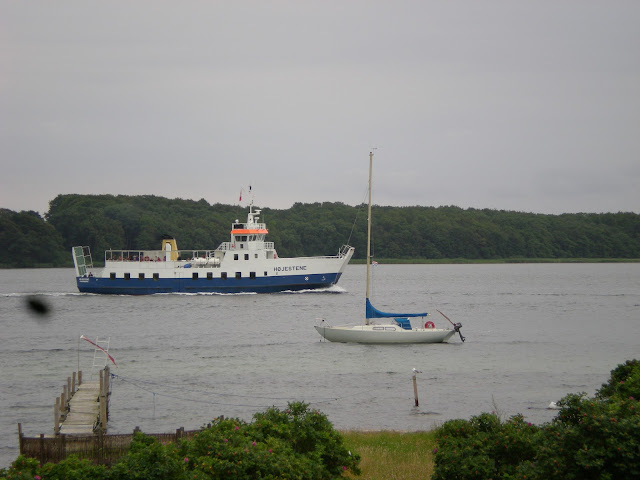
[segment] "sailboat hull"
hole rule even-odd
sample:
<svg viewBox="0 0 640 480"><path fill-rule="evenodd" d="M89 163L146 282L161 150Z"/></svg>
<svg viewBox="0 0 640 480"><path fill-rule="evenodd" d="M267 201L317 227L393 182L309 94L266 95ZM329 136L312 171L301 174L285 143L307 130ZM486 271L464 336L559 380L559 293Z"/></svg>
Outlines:
<svg viewBox="0 0 640 480"><path fill-rule="evenodd" d="M345 326L332 326L318 325L314 327L322 337L331 342L375 344L384 344L433 343L446 343L456 331L450 329L422 329L422 328L407 330L398 326L390 325L367 325Z"/></svg>
<svg viewBox="0 0 640 480"><path fill-rule="evenodd" d="M328 326L323 323L314 327L319 334L327 340L333 342L373 344L409 344L432 343L446 343L455 332L460 330L461 324L454 324L455 329L437 329L432 321L425 323L425 328L413 328L410 322L409 317L426 317L429 313L390 313L381 311L373 307L369 299L370 283L371 248L371 194L373 151L369 153L369 181L368 204L366 283L366 292L365 317L368 322L364 325L354 325ZM378 318L395 319L396 324L370 324L368 319L380 319ZM461 336L462 342L465 339Z"/></svg>

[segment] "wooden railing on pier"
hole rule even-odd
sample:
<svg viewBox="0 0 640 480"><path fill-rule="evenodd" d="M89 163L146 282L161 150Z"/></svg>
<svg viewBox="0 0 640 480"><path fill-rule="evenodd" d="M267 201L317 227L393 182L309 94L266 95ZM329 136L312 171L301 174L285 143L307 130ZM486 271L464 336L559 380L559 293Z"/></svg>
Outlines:
<svg viewBox="0 0 640 480"><path fill-rule="evenodd" d="M22 426L18 424L20 454L39 460L43 466L47 462L55 463L60 462L72 454L82 459L88 459L96 463L110 465L127 452L135 433L139 430L137 426L132 434L106 434L99 430L96 434L88 435L70 435L62 434L54 436L25 437L22 433ZM175 433L155 434L146 434L166 443L174 443L183 438L192 438L199 430L189 431L179 428Z"/></svg>
<svg viewBox="0 0 640 480"><path fill-rule="evenodd" d="M108 405L110 390L110 368L106 365L99 373L99 381L83 382L82 371L73 372L72 376L67 378L67 382L63 387L63 391L60 397L56 398L56 402L54 406L54 435L63 434L89 435L100 431L105 434L107 428L108 414Z"/></svg>
<svg viewBox="0 0 640 480"><path fill-rule="evenodd" d="M109 366L100 371L99 380L94 382L83 382L81 371L73 372L73 376L68 377L61 396L57 398L54 407L54 435L42 434L38 437L25 437L22 432L22 425L18 422L19 450L21 455L37 459L43 464L48 462L57 463L73 454L82 459L88 459L101 464L111 464L127 452L135 433L140 430L137 426L131 434L106 434L108 417L108 403L110 392L110 373ZM183 438L191 438L199 430L189 431L179 428L175 433L149 434L164 443L175 442Z"/></svg>

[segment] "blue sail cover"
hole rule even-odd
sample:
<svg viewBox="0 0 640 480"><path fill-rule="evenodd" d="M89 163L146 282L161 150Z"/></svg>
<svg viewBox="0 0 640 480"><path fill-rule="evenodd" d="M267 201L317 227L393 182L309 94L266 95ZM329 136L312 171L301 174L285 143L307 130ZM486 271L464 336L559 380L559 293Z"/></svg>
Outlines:
<svg viewBox="0 0 640 480"><path fill-rule="evenodd" d="M371 303L367 297L366 302L366 318L381 318L404 317L424 317L428 315L425 311L425 313L388 313L377 310Z"/></svg>

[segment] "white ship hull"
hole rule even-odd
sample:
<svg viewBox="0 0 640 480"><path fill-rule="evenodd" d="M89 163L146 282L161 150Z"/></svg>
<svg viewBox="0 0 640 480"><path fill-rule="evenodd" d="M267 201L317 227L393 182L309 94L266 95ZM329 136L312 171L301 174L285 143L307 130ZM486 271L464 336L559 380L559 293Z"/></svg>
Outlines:
<svg viewBox="0 0 640 480"><path fill-rule="evenodd" d="M267 231L265 224L257 223L259 210L253 211L251 206L246 223L233 223L230 242L225 242L213 250L178 250L176 242L173 238L163 239L162 250L108 250L105 254L105 267L94 268L89 247L73 247L72 251L76 270L76 278L79 291L89 293L114 294L191 293L229 293L250 292L265 293L282 291L326 288L338 282L355 249L345 244L335 256L279 258L273 243L264 241Z"/></svg>
<svg viewBox="0 0 640 480"><path fill-rule="evenodd" d="M342 326L330 326L320 325L315 327L319 334L327 340L333 342L376 344L391 344L395 343L399 344L416 343L440 343L447 342L455 332L451 329L421 328L415 328L408 330L396 325L364 325Z"/></svg>

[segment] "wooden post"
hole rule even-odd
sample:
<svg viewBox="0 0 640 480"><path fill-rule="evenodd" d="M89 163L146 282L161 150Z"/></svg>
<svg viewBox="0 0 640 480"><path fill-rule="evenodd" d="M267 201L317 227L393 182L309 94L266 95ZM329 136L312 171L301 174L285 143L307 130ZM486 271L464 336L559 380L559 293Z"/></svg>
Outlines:
<svg viewBox="0 0 640 480"><path fill-rule="evenodd" d="M105 454L104 447L104 432L101 428L93 439L94 440L94 444L96 455L97 459L101 464L104 463Z"/></svg>
<svg viewBox="0 0 640 480"><path fill-rule="evenodd" d="M21 423L18 423L18 427L19 445L19 454L22 454L23 452L23 439L22 428Z"/></svg>
<svg viewBox="0 0 640 480"><path fill-rule="evenodd" d="M110 394L110 368L107 364L104 369L104 377L103 381L104 391L103 393L104 397L104 422L105 432L107 426L109 415L109 408L108 410L109 403L108 399Z"/></svg>
<svg viewBox="0 0 640 480"><path fill-rule="evenodd" d="M107 376L107 368L99 371L100 380L99 403L99 419L98 421L100 430L104 432L107 427L107 403L106 388L108 383Z"/></svg>
<svg viewBox="0 0 640 480"><path fill-rule="evenodd" d="M66 410L67 412L66 405L66 394L65 396L66 385L64 389L63 387L63 391L60 397L60 407L61 415L66 418Z"/></svg>
<svg viewBox="0 0 640 480"><path fill-rule="evenodd" d="M99 398L99 421L101 431L106 431L107 425L107 403L106 396L102 395Z"/></svg>
<svg viewBox="0 0 640 480"><path fill-rule="evenodd" d="M42 466L46 463L45 454L44 435L45 434L40 434L40 462Z"/></svg>
<svg viewBox="0 0 640 480"><path fill-rule="evenodd" d="M73 392L72 388L71 377L68 377L67 380L67 385L68 399L71 400L71 396L72 398L74 392Z"/></svg>
<svg viewBox="0 0 640 480"><path fill-rule="evenodd" d="M417 407L419 406L418 393L417 388L417 384L416 375L414 374L412 378L413 382L414 395L415 401L415 406Z"/></svg>
<svg viewBox="0 0 640 480"><path fill-rule="evenodd" d="M54 406L54 435L58 435L60 431L60 399L56 397L56 402Z"/></svg>
<svg viewBox="0 0 640 480"><path fill-rule="evenodd" d="M58 461L60 461L66 459L67 455L66 448L66 436L67 435L63 434L59 437L58 450L59 454Z"/></svg>
<svg viewBox="0 0 640 480"><path fill-rule="evenodd" d="M78 385L79 387L82 383L82 371L78 371Z"/></svg>
<svg viewBox="0 0 640 480"><path fill-rule="evenodd" d="M75 370L72 374L72 387L71 385L72 394L75 394L76 390L76 374Z"/></svg>

